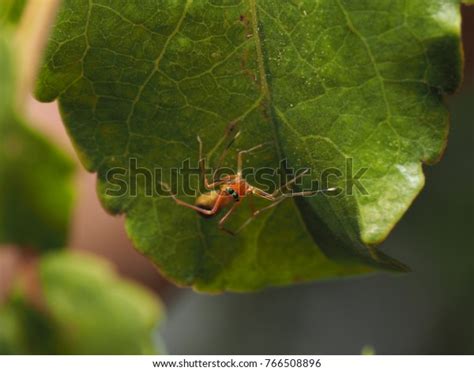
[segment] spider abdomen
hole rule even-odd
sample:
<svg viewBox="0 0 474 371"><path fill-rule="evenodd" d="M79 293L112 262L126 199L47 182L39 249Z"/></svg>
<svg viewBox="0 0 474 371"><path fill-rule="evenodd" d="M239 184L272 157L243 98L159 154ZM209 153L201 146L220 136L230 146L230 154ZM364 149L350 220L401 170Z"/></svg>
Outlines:
<svg viewBox="0 0 474 371"><path fill-rule="evenodd" d="M217 207L217 210L219 210L226 204L230 201L226 198L219 198L219 192L215 191L210 192L201 194L196 198L195 205L196 206L202 209L210 211ZM198 212L198 214L206 218L212 218L215 214L210 215L202 212ZM215 203L218 202L218 205Z"/></svg>

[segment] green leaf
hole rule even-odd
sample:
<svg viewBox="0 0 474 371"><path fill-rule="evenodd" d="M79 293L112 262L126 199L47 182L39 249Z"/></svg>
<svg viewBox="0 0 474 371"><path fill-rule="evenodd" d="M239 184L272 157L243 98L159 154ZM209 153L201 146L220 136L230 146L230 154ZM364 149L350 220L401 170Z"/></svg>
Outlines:
<svg viewBox="0 0 474 371"><path fill-rule="evenodd" d="M140 286L118 278L107 262L91 255L65 252L44 255L39 266L40 287L43 295L41 309L31 304L23 291L17 292L0 312L0 353L17 354L155 354L161 351L154 333L163 315L162 305L156 297Z"/></svg>
<svg viewBox="0 0 474 371"><path fill-rule="evenodd" d="M11 93L15 91L15 81L13 73L13 68L14 62L10 48L10 46L5 37L1 34L0 41L0 122L4 122L7 118L11 114L14 102L14 94Z"/></svg>
<svg viewBox="0 0 474 371"><path fill-rule="evenodd" d="M27 0L2 0L2 3L0 7L0 25L16 25L20 20L26 5Z"/></svg>
<svg viewBox="0 0 474 371"><path fill-rule="evenodd" d="M152 259L168 277L180 284L192 285L201 290L252 290L267 286L356 274L372 270L368 266L392 270L406 270L405 266L374 248L386 237L424 185L422 163L435 163L445 146L448 127L448 115L441 96L455 90L460 81L459 0L375 1L356 2L347 0L293 1L261 0L163 1L66 0L59 14L38 82L37 95L42 102L58 99L65 123L86 169L98 173L100 198L109 212L127 214L127 230L137 248ZM139 168L162 169L164 175L188 158L197 164L197 134L203 139L209 162L215 167L233 122L241 132L224 163L234 169L236 151L271 141L265 150L247 157L247 166L277 168L284 158L292 168L310 167L315 180L329 167L343 172L350 158L354 175L361 169L368 168L362 180L368 195L356 192L337 197L320 196L288 200L258 218L236 238L218 231L216 219L202 219L194 212L158 195L148 197L143 175L139 175L138 196L113 197L107 192L114 188L106 174L115 167L129 169L130 159L137 159ZM234 228L246 220L250 212L242 206L229 225ZM121 179L130 187L136 172ZM333 181L344 189L352 179ZM179 197L192 204L193 199L179 192Z"/></svg>
<svg viewBox="0 0 474 371"><path fill-rule="evenodd" d="M0 36L0 242L39 249L49 249L63 247L66 242L73 199L72 183L73 163L68 157L25 123L15 108L15 74L14 70L15 58L7 40L8 36L13 37L9 32Z"/></svg>
<svg viewBox="0 0 474 371"><path fill-rule="evenodd" d="M18 317L14 311L11 305L7 305L0 308L0 355L7 355L14 354L17 350L22 348L21 339L20 335L21 331L18 321Z"/></svg>
<svg viewBox="0 0 474 371"><path fill-rule="evenodd" d="M53 354L57 353L56 349L59 344L56 329L48 317L44 313L28 303L21 293L14 293L8 302L0 307L0 354L4 355L25 354Z"/></svg>

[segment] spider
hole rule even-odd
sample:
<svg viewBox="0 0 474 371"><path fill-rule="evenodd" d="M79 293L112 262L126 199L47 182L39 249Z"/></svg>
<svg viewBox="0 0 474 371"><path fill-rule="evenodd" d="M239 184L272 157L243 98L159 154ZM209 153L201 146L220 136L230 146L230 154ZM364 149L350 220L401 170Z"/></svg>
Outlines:
<svg viewBox="0 0 474 371"><path fill-rule="evenodd" d="M205 157L203 157L203 142L198 135L197 140L199 144L199 164L202 177L204 181L204 185L208 192L202 194L197 197L194 204L188 203L179 199L172 193L170 188L166 183L162 183L163 186L177 204L188 208L197 211L201 216L210 218L216 216L222 209L228 209L219 222L217 227L231 235L236 235L252 222L259 214L278 205L283 201L288 198L300 196L309 196L321 192L333 191L337 188L330 188L322 190L291 193L283 193L283 190L291 185L304 175L308 173L309 169L307 169L281 186L272 193L269 193L255 186L249 184L242 176L243 156L258 150L265 146L265 142L246 150L239 151L237 155L237 172L233 175L226 175L216 181L213 179L210 183L205 173ZM252 209L252 215L237 230L233 231L225 227L225 224L234 211L241 205L244 198L249 198L253 196L262 198L271 202L270 204L257 210ZM233 141L233 139L220 157L219 162L220 163L225 154ZM214 172L213 178L217 171Z"/></svg>

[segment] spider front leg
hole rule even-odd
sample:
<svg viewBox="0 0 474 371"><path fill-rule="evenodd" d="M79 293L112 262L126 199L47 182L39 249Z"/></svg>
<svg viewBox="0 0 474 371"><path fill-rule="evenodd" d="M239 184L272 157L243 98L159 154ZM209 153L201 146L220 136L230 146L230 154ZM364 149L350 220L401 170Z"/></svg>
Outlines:
<svg viewBox="0 0 474 371"><path fill-rule="evenodd" d="M229 175L225 177L225 178L218 181L214 181L210 182L209 181L206 174L206 162L205 158L203 154L203 143L200 137L198 136L197 135L197 139L199 146L199 167L201 175L202 180L203 178L204 185L207 190L213 190L217 187L235 178L235 175Z"/></svg>
<svg viewBox="0 0 474 371"><path fill-rule="evenodd" d="M276 201L281 197L285 198L299 196L309 196L314 195L320 192L324 192L333 191L337 189L335 187L322 190L310 191L291 193L283 193L283 190L293 184L299 179L308 173L311 169L306 169L288 181L275 190L273 193L269 193L262 190L254 187L253 192L258 196L267 199L271 201Z"/></svg>
<svg viewBox="0 0 474 371"><path fill-rule="evenodd" d="M276 197L279 194L283 194L282 190L286 188L292 184L294 184L297 180L301 178L309 172L309 169L306 169L298 175L297 175L282 185L274 191L271 195L272 197Z"/></svg>
<svg viewBox="0 0 474 371"><path fill-rule="evenodd" d="M263 143L258 145L257 145L247 150L243 150L238 152L237 161L237 175L240 176L242 175L243 161L243 155L248 154L257 150L271 143Z"/></svg>
<svg viewBox="0 0 474 371"><path fill-rule="evenodd" d="M212 190L213 188L214 183L209 183L207 178L206 171L206 161L204 156L203 155L203 143L199 135L198 134L197 138L199 149L199 168L201 175L201 179L203 180L205 188L208 190Z"/></svg>
<svg viewBox="0 0 474 371"><path fill-rule="evenodd" d="M269 205L254 211L253 211L251 216L233 233L236 235L239 233L246 227L254 220L257 218L259 214L265 211L274 207L275 207L282 202L284 198L281 198L281 199L274 201Z"/></svg>
<svg viewBox="0 0 474 371"><path fill-rule="evenodd" d="M211 179L215 179L216 174L219 169L220 168L222 163L226 157L231 147L235 141L240 135L240 131L238 131L231 139L227 144L220 156L217 162L215 171L214 172ZM232 131L233 130L229 130L224 138L228 136ZM234 125L235 127L236 123L235 121ZM232 124L233 123L229 124L232 125Z"/></svg>
<svg viewBox="0 0 474 371"><path fill-rule="evenodd" d="M323 190L298 192L289 194L282 194L279 196L275 196L264 191L258 188L253 187L252 192L253 195L263 198L273 202L269 205L264 207L257 210L253 212L249 219L242 224L236 231L235 234L237 234L247 226L254 220L263 212L279 205L283 201L288 198L304 196L311 196L316 194L320 192L324 192L336 190L336 188L331 188Z"/></svg>
<svg viewBox="0 0 474 371"><path fill-rule="evenodd" d="M253 194L257 196L273 202L280 201L281 201L287 198L306 196L312 196L318 193L323 192L327 192L336 190L338 188L330 188L322 190L310 191L297 192L289 193L283 193L278 196L266 192L260 189L256 188L253 189Z"/></svg>

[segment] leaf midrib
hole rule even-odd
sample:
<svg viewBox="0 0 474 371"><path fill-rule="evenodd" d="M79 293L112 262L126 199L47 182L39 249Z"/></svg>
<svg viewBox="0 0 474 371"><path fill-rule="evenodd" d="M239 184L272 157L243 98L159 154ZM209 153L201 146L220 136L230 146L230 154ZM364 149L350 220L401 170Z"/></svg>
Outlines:
<svg viewBox="0 0 474 371"><path fill-rule="evenodd" d="M278 139L276 118L275 117L272 106L272 98L266 72L263 44L260 33L261 27L260 29L258 18L258 13L256 0L249 0L249 4L251 12L252 33L255 43L257 58L258 73L260 77L260 86L262 95L264 99L263 103L268 119L271 123L274 140L279 161L282 161L282 153L280 141Z"/></svg>
<svg viewBox="0 0 474 371"><path fill-rule="evenodd" d="M278 113L281 117L285 117L277 108L272 106L272 97L270 87L267 78L263 46L258 19L257 6L256 0L249 0L251 11L252 29L256 47L258 71L261 78L261 83L260 83L262 95L265 99L267 113L273 129L273 135L279 161L283 160L283 151L279 140L276 115ZM304 218L299 207L295 204L296 209L299 217L305 230L308 228L306 224L303 220ZM346 226L341 221L338 214L334 210L330 203L330 206L337 218L343 228L347 230ZM338 5L341 7L347 19L347 14L338 0ZM374 63L374 68L376 67L371 53L370 52L372 62ZM356 198L357 209L359 209L359 205ZM290 201L294 203L294 199ZM342 154L346 157L348 155ZM339 148L336 145L335 148Z"/></svg>

